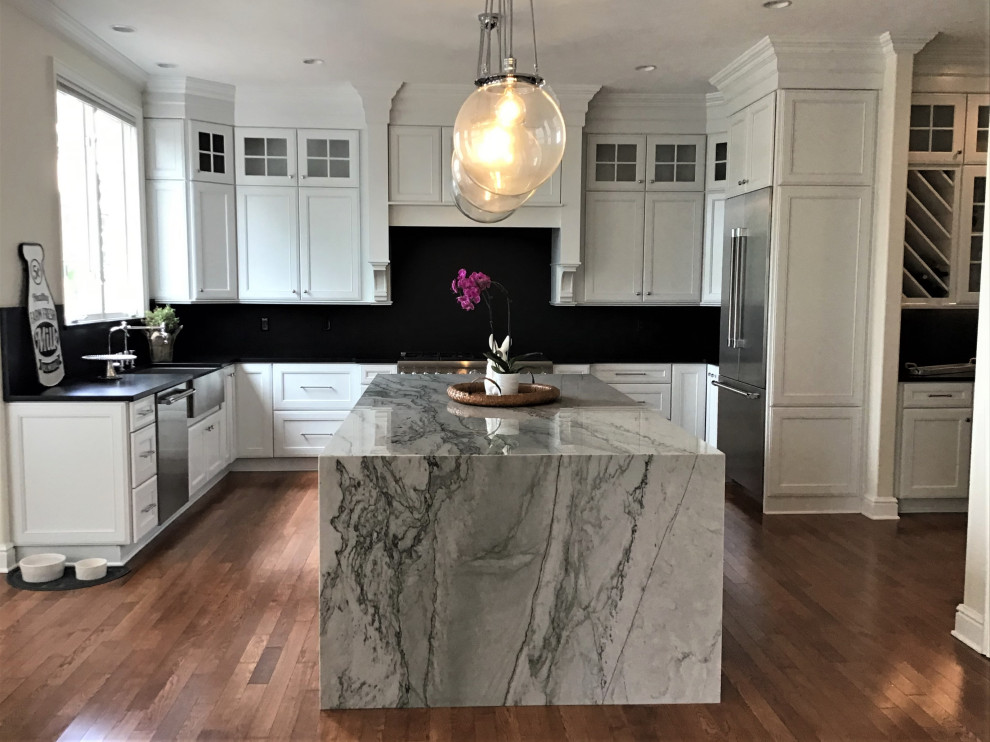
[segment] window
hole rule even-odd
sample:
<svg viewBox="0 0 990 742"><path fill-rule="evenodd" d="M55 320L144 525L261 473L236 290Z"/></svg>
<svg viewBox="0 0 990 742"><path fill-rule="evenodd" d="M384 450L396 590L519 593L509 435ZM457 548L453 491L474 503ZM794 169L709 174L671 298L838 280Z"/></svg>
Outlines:
<svg viewBox="0 0 990 742"><path fill-rule="evenodd" d="M58 153L57 158L58 187L60 200L64 303L66 323L140 316L145 308L137 130L133 117L59 76L56 97Z"/></svg>

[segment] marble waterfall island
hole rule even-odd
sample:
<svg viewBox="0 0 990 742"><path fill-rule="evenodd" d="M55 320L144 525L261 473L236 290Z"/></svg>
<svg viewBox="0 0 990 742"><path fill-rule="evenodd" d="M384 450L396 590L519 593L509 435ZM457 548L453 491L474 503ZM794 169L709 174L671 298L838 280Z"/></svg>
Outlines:
<svg viewBox="0 0 990 742"><path fill-rule="evenodd" d="M458 706L693 703L720 700L724 495L723 454L590 376L541 376L562 389L561 400L546 406L504 409L468 407L448 400L446 386L464 377L425 375L377 376L320 457L320 667L322 708L441 707Z"/></svg>

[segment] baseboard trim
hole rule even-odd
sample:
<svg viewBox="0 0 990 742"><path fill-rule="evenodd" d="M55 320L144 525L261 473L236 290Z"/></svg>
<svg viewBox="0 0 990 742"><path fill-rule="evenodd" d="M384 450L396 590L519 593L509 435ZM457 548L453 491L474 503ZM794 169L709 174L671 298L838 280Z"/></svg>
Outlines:
<svg viewBox="0 0 990 742"><path fill-rule="evenodd" d="M990 656L990 647L983 647L984 635L984 621L982 616L967 605L959 604L956 611L955 629L951 631L952 636L981 654Z"/></svg>
<svg viewBox="0 0 990 742"><path fill-rule="evenodd" d="M872 499L868 497L863 499L862 515L874 520L895 520L899 519L898 510L898 502L896 498L884 498Z"/></svg>
<svg viewBox="0 0 990 742"><path fill-rule="evenodd" d="M16 548L13 543L2 543L0 546L0 573L7 573L17 565Z"/></svg>
<svg viewBox="0 0 990 742"><path fill-rule="evenodd" d="M243 458L235 460L231 465L230 470L247 472L256 471L316 471L318 467L318 457L300 457L296 458L283 457L279 458Z"/></svg>
<svg viewBox="0 0 990 742"><path fill-rule="evenodd" d="M934 498L930 499L914 498L899 499L898 507L899 513L968 513L969 502L967 498Z"/></svg>
<svg viewBox="0 0 990 742"><path fill-rule="evenodd" d="M847 514L851 513L860 514L862 510L862 498L856 495L772 496L767 495L763 500L763 514Z"/></svg>

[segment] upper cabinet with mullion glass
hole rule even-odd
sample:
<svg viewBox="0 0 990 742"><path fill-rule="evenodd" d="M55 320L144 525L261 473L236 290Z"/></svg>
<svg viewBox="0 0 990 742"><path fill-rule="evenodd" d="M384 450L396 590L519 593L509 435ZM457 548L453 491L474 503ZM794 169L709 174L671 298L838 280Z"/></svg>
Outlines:
<svg viewBox="0 0 990 742"><path fill-rule="evenodd" d="M966 95L931 94L913 95L910 113L909 160L913 163L961 163L964 149L964 130L966 103Z"/></svg>
<svg viewBox="0 0 990 742"><path fill-rule="evenodd" d="M641 135L589 135L587 141L587 189L599 191L643 191L646 178L646 137Z"/></svg>
<svg viewBox="0 0 990 742"><path fill-rule="evenodd" d="M237 128L235 133L236 143L236 183L240 185L296 185L296 130L280 128Z"/></svg>
<svg viewBox="0 0 990 742"><path fill-rule="evenodd" d="M229 126L191 120L188 123L188 145L186 149L188 157L188 170L191 181L234 184L233 145L233 129Z"/></svg>
<svg viewBox="0 0 990 742"><path fill-rule="evenodd" d="M967 105L965 139L965 160L967 164L976 163L985 163L987 159L988 147L988 133L990 133L990 95L969 94L967 98Z"/></svg>
<svg viewBox="0 0 990 742"><path fill-rule="evenodd" d="M726 187L728 172L728 134L723 134L708 136L706 190L711 191L722 191Z"/></svg>
<svg viewBox="0 0 990 742"><path fill-rule="evenodd" d="M354 130L297 130L298 147L297 166L300 186L359 187L359 132Z"/></svg>
<svg viewBox="0 0 990 742"><path fill-rule="evenodd" d="M648 135L646 139L647 165L646 170L646 190L651 191L703 191L705 187L705 135Z"/></svg>
<svg viewBox="0 0 990 742"><path fill-rule="evenodd" d="M957 269L957 291L960 303L979 303L981 269L982 265L987 187L986 167L979 165L966 165L962 171L962 198Z"/></svg>

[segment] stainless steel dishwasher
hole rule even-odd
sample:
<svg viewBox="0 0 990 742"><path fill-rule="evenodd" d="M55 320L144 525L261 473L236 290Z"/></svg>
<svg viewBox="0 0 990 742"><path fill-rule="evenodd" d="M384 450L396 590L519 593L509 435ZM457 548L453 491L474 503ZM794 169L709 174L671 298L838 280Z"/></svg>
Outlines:
<svg viewBox="0 0 990 742"><path fill-rule="evenodd" d="M197 392L189 381L156 394L157 410L158 464L158 524L163 524L189 500L189 470L188 423L191 407L188 401Z"/></svg>

